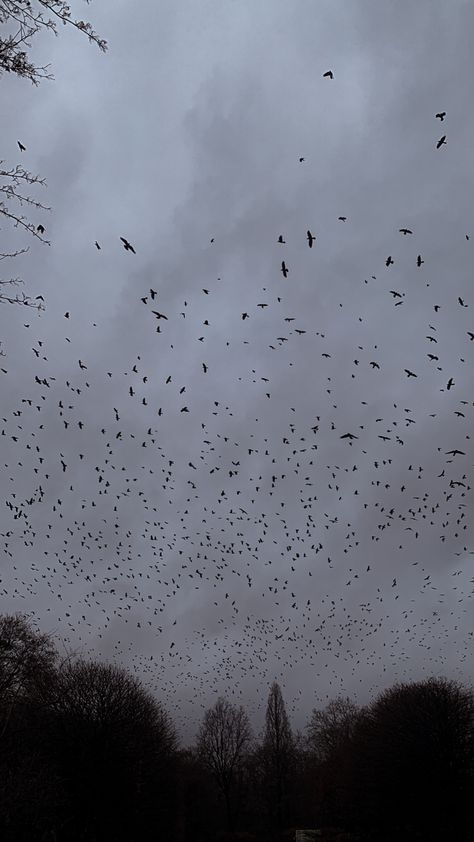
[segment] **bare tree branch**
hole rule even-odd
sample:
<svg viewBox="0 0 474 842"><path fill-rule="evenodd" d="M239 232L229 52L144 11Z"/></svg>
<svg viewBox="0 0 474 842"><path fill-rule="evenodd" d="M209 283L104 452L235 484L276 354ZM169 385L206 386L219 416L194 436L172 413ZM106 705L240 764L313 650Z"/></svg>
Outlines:
<svg viewBox="0 0 474 842"><path fill-rule="evenodd" d="M29 58L27 52L31 47L31 38L42 30L48 30L57 36L57 19L65 25L69 25L84 33L91 43L95 43L103 53L107 48L106 40L100 38L89 23L73 17L70 4L62 0L0 0L0 24L13 24L14 31L0 39L0 72L12 72L19 76L30 80L33 84L38 85L41 79L53 79L52 74L48 73L49 65L37 66Z"/></svg>

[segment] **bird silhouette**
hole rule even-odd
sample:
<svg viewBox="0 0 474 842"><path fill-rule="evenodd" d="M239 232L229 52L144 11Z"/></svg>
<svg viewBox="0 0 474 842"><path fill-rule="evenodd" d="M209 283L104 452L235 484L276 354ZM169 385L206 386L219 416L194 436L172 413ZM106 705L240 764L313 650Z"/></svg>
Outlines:
<svg viewBox="0 0 474 842"><path fill-rule="evenodd" d="M446 115L446 111L444 111L436 113L435 117L439 119L443 122Z"/></svg>
<svg viewBox="0 0 474 842"><path fill-rule="evenodd" d="M136 254L134 247L130 244L126 238L120 236L120 240L122 241L125 250L134 252L132 254Z"/></svg>
<svg viewBox="0 0 474 842"><path fill-rule="evenodd" d="M438 141L436 145L436 147L438 150L441 146L446 144L447 143L446 139L446 135L443 135Z"/></svg>
<svg viewBox="0 0 474 842"><path fill-rule="evenodd" d="M282 261L281 266L281 271L285 279L288 275L288 269L286 266L285 261Z"/></svg>
<svg viewBox="0 0 474 842"><path fill-rule="evenodd" d="M26 146L24 146L19 140L17 141L20 151L26 151Z"/></svg>
<svg viewBox="0 0 474 842"><path fill-rule="evenodd" d="M329 70L324 73L323 74L323 78L328 78L333 79L334 77L333 71L331 70Z"/></svg>

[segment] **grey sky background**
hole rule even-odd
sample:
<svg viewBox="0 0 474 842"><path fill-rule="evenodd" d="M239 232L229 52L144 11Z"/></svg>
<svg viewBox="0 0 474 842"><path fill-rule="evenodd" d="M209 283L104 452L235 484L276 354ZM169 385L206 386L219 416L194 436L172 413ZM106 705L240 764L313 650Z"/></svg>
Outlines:
<svg viewBox="0 0 474 842"><path fill-rule="evenodd" d="M0 310L1 339L7 353L1 382L2 610L31 612L39 624L82 654L113 660L135 671L168 707L186 741L193 738L203 711L221 694L246 706L259 730L270 683L279 680L295 727L303 728L312 708L343 692L363 703L392 682L437 674L472 682L472 448L474 331L472 178L474 13L470 2L218 2L105 0L77 9L110 44L106 56L69 28L35 39L35 57L51 62L56 79L36 89L17 79L2 78L2 159L17 162L17 138L27 145L20 162L48 179L41 196L53 212L39 215L52 247L35 243L13 268L48 305L43 314L5 305ZM24 244L23 237L3 227L2 245ZM124 252L119 236L129 238L137 253ZM306 240L307 228L317 237L311 251ZM285 281L279 269L284 258L290 273Z"/></svg>

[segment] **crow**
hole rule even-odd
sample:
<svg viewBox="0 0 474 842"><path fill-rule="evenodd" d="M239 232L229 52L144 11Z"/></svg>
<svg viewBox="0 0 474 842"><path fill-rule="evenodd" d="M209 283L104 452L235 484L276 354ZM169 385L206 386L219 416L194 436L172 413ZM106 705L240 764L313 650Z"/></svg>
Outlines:
<svg viewBox="0 0 474 842"><path fill-rule="evenodd" d="M288 274L288 270L286 266L285 261L282 261L281 268L282 273L284 277L285 278L286 278Z"/></svg>
<svg viewBox="0 0 474 842"><path fill-rule="evenodd" d="M123 237L119 237L122 242L124 246L125 250L129 250L136 254L134 247Z"/></svg>
<svg viewBox="0 0 474 842"><path fill-rule="evenodd" d="M333 71L331 70L329 70L323 74L323 78L329 78L332 80L334 77Z"/></svg>
<svg viewBox="0 0 474 842"><path fill-rule="evenodd" d="M17 141L18 145L20 149L20 151L26 151L26 147L19 141Z"/></svg>
<svg viewBox="0 0 474 842"><path fill-rule="evenodd" d="M443 135L438 141L436 147L438 150L443 144L446 145L446 135Z"/></svg>
<svg viewBox="0 0 474 842"><path fill-rule="evenodd" d="M439 112L434 116L439 119L443 122L446 115L446 111L442 111L444 112Z"/></svg>
<svg viewBox="0 0 474 842"><path fill-rule="evenodd" d="M389 257L386 260L386 264L385 262L386 267L390 267L389 266L394 264L394 262L391 256L387 256Z"/></svg>
<svg viewBox="0 0 474 842"><path fill-rule="evenodd" d="M309 247L312 248L313 243L316 238L314 237L310 231L311 230L307 230L307 238Z"/></svg>

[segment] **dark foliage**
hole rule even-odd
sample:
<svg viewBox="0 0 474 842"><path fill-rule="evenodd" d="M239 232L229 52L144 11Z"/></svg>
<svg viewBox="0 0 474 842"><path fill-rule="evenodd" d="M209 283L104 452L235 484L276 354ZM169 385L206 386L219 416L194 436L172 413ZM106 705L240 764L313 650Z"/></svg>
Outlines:
<svg viewBox="0 0 474 842"><path fill-rule="evenodd" d="M368 708L358 709L349 699L335 699L323 710L314 710L308 726L308 739L293 735L278 685L270 689L263 740L253 743L246 712L221 699L205 714L195 749L179 750L172 722L160 704L126 671L111 665L67 657L61 662L50 637L38 633L24 616L0 617L0 838L6 842L126 842L144 842L164 839L179 842L293 842L296 828L319 828L321 842L368 842L372 840L465 840L472 839L474 767L474 697L472 691L443 678L396 686L382 693Z"/></svg>

